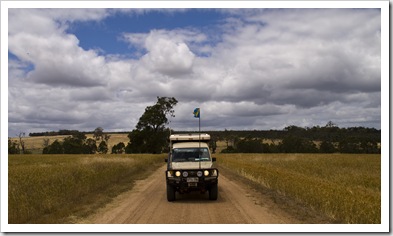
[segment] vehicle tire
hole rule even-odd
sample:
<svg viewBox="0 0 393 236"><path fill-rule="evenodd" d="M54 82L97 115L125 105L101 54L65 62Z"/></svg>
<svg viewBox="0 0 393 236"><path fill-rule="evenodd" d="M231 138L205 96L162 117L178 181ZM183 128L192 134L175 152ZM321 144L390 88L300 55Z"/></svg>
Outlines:
<svg viewBox="0 0 393 236"><path fill-rule="evenodd" d="M170 201L175 201L175 188L171 185L167 184L167 200Z"/></svg>
<svg viewBox="0 0 393 236"><path fill-rule="evenodd" d="M218 186L219 185L215 184L211 186L209 190L209 199L212 200L217 200L218 196Z"/></svg>

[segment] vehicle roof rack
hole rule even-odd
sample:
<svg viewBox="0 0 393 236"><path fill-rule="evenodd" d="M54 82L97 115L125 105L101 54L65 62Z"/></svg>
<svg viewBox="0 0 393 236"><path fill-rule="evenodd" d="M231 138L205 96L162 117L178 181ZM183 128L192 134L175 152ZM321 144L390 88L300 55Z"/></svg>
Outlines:
<svg viewBox="0 0 393 236"><path fill-rule="evenodd" d="M196 133L190 133L188 134L174 134L170 135L169 140L172 142L179 142L179 141L183 142L190 141L203 141L205 142L210 141L210 135L205 133L200 133L202 134Z"/></svg>

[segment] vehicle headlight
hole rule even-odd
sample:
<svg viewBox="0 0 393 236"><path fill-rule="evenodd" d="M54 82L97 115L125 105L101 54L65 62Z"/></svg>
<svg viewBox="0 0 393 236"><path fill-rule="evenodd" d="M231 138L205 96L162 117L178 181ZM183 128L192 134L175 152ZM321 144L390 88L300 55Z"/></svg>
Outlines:
<svg viewBox="0 0 393 236"><path fill-rule="evenodd" d="M167 171L167 177L173 177L174 172L172 171Z"/></svg>
<svg viewBox="0 0 393 236"><path fill-rule="evenodd" d="M186 171L184 171L182 175L184 176L182 177L188 177L188 172Z"/></svg>
<svg viewBox="0 0 393 236"><path fill-rule="evenodd" d="M203 175L202 171L198 171L197 174L198 177L202 177L202 173Z"/></svg>
<svg viewBox="0 0 393 236"><path fill-rule="evenodd" d="M205 170L204 173L205 176L208 176L209 175L209 171L207 170Z"/></svg>
<svg viewBox="0 0 393 236"><path fill-rule="evenodd" d="M177 177L180 177L181 173L180 171L176 171L175 174Z"/></svg>

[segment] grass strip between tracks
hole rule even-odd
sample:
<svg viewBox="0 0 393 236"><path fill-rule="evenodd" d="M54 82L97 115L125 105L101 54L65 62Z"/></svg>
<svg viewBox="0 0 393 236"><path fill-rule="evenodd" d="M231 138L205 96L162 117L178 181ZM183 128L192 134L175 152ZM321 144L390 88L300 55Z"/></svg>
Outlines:
<svg viewBox="0 0 393 236"><path fill-rule="evenodd" d="M74 219L86 216L94 212L94 210L108 202L114 197L123 192L132 188L135 180L144 179L155 170L164 165L163 161L166 155L133 154L134 155L9 155L8 184L8 223L12 224L29 223L72 223Z"/></svg>

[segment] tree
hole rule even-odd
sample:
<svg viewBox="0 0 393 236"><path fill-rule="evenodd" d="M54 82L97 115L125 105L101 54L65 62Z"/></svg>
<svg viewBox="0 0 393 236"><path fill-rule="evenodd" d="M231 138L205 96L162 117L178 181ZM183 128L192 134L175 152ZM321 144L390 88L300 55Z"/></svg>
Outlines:
<svg viewBox="0 0 393 236"><path fill-rule="evenodd" d="M25 143L23 139L21 139L25 137L25 133L24 132L20 132L18 136L19 138L19 143L21 147L21 150L22 154L25 154Z"/></svg>
<svg viewBox="0 0 393 236"><path fill-rule="evenodd" d="M227 148L231 146L234 147L235 145L234 146L236 139L236 135L234 135L232 131L227 131L229 130L225 129L224 134L224 140L226 143Z"/></svg>
<svg viewBox="0 0 393 236"><path fill-rule="evenodd" d="M86 135L83 135L85 134L79 132L75 132L72 136L67 137L63 139L63 142L58 142L60 141L56 140L50 145L48 145L49 141L44 139L44 145L43 154L92 154L96 153L97 149L96 142L95 140L90 138L86 140Z"/></svg>
<svg viewBox="0 0 393 236"><path fill-rule="evenodd" d="M55 140L52 144L48 146L43 149L43 154L62 154L64 153L63 146L58 140Z"/></svg>
<svg viewBox="0 0 393 236"><path fill-rule="evenodd" d="M291 135L287 135L282 141L279 145L279 148L281 152L288 153L314 153L318 152L318 150L313 142L309 140Z"/></svg>
<svg viewBox="0 0 393 236"><path fill-rule="evenodd" d="M323 141L320 146L320 152L323 153L333 153L337 151L333 144L331 142L327 141Z"/></svg>
<svg viewBox="0 0 393 236"><path fill-rule="evenodd" d="M98 127L94 130L93 137L97 140L103 139L103 134L104 136L103 129L102 127Z"/></svg>
<svg viewBox="0 0 393 236"><path fill-rule="evenodd" d="M110 138L112 136L108 134L104 134L103 139L103 141L104 139L107 144Z"/></svg>
<svg viewBox="0 0 393 236"><path fill-rule="evenodd" d="M86 135L80 132L76 132L70 137L68 137L64 138L63 145L64 153L67 154L78 154L89 153L89 152L84 144L86 139Z"/></svg>
<svg viewBox="0 0 393 236"><path fill-rule="evenodd" d="M50 141L48 138L44 138L43 141L43 148L45 148L49 146L50 144L49 145Z"/></svg>
<svg viewBox="0 0 393 236"><path fill-rule="evenodd" d="M85 134L81 132L77 131L77 132L72 134L72 137L75 139L79 140L80 142L84 142L86 139L87 138Z"/></svg>
<svg viewBox="0 0 393 236"><path fill-rule="evenodd" d="M342 153L361 153L360 144L358 142L354 141L350 140L343 140L339 142L339 151Z"/></svg>
<svg viewBox="0 0 393 236"><path fill-rule="evenodd" d="M98 152L101 153L106 154L108 151L108 147L105 141L101 141L98 147Z"/></svg>
<svg viewBox="0 0 393 236"><path fill-rule="evenodd" d="M112 147L112 152L110 153L115 154L122 154L124 152L125 148L125 144L122 142L121 142L117 144Z"/></svg>
<svg viewBox="0 0 393 236"><path fill-rule="evenodd" d="M93 154L96 153L97 149L96 140L90 138L86 140L83 146L83 153L89 154Z"/></svg>
<svg viewBox="0 0 393 236"><path fill-rule="evenodd" d="M83 140L73 137L66 137L68 138L64 138L63 144L64 154L79 154L84 152L83 144Z"/></svg>
<svg viewBox="0 0 393 236"><path fill-rule="evenodd" d="M269 145L267 144L263 144L261 139L257 138L248 138L250 137L243 139L238 141L236 150L239 152L244 153L264 153L262 152L268 153L269 151Z"/></svg>
<svg viewBox="0 0 393 236"><path fill-rule="evenodd" d="M324 126L328 128L336 127L338 126L331 121L330 121Z"/></svg>
<svg viewBox="0 0 393 236"><path fill-rule="evenodd" d="M217 145L217 141L215 137L214 138L213 136L209 142L209 147L212 151L212 153L215 153L216 151Z"/></svg>
<svg viewBox="0 0 393 236"><path fill-rule="evenodd" d="M157 102L155 105L146 107L144 114L140 118L138 123L135 128L139 130L144 130L150 128L156 133L159 131L164 129L165 125L169 123L166 116L169 115L172 117L175 117L173 107L179 102L173 97L170 98L166 97L157 97Z"/></svg>
<svg viewBox="0 0 393 236"><path fill-rule="evenodd" d="M8 154L20 154L19 143L18 145L17 141L13 141L10 139L8 139Z"/></svg>
<svg viewBox="0 0 393 236"><path fill-rule="evenodd" d="M126 148L126 153L161 153L163 149L167 143L167 138L169 134L169 130L164 126L169 123L167 116L175 117L174 112L174 106L179 102L173 97L157 97L157 101L155 105L146 107L145 111L140 118L135 128L128 136L130 140Z"/></svg>

